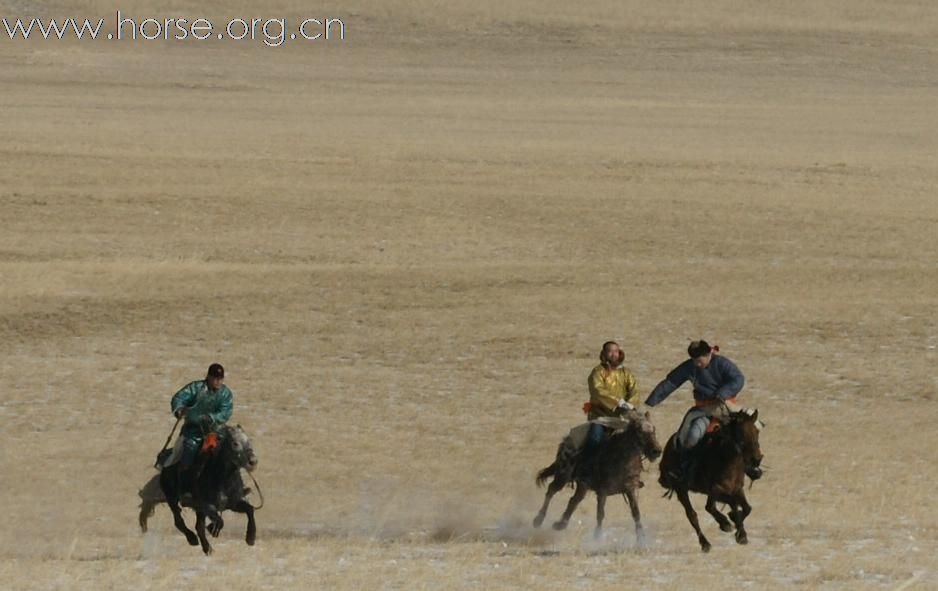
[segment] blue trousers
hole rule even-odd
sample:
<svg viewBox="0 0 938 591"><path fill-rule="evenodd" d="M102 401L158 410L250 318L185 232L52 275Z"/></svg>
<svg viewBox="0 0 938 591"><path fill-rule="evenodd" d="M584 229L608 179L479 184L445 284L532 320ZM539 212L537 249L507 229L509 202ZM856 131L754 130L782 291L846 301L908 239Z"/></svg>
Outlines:
<svg viewBox="0 0 938 591"><path fill-rule="evenodd" d="M601 442L605 429L601 424L591 423L589 429L584 447L585 452L591 450L597 446Z"/></svg>
<svg viewBox="0 0 938 591"><path fill-rule="evenodd" d="M183 438L183 447L182 454L180 458L180 469L185 470L192 466L203 444L203 437L200 431L191 430L191 431L184 430L182 434Z"/></svg>

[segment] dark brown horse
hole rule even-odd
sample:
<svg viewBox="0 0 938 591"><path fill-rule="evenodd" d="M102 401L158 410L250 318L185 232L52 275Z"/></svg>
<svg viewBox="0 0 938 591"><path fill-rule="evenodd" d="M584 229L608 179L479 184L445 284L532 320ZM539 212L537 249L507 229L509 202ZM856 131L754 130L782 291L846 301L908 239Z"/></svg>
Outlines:
<svg viewBox="0 0 938 591"><path fill-rule="evenodd" d="M689 481L673 477L680 463L675 434L668 441L661 461L659 482L667 491L665 497L676 493L685 510L687 517L697 534L702 551L709 552L711 545L700 529L697 514L690 503L689 492L697 492L707 496L706 509L718 523L722 531L729 532L735 530L736 541L740 544L749 543L743 522L752 510L744 494L745 475L757 480L763 474L760 465L763 457L759 442L761 424L758 420L758 411L741 411L732 413L719 428L705 436L693 453L697 454L696 464L691 471ZM730 507L729 519L716 508L716 503L725 503Z"/></svg>
<svg viewBox="0 0 938 591"><path fill-rule="evenodd" d="M548 478L554 477L547 489L544 502L533 522L534 527L539 527L544 520L551 498L566 485L575 485L575 490L560 520L552 524L555 530L565 529L572 514L589 490L595 491L597 496L597 524L594 535L598 538L601 533L606 498L610 495L623 494L630 507L639 544L644 544L644 537L637 497L637 489L643 486L640 477L643 456L653 461L661 455L661 447L656 438L655 429L648 414L630 413L630 420L625 421L622 429L616 430L597 447L595 468L587 473L580 474L575 464L580 454L569 435L559 446L555 462L539 472L536 482L541 487Z"/></svg>

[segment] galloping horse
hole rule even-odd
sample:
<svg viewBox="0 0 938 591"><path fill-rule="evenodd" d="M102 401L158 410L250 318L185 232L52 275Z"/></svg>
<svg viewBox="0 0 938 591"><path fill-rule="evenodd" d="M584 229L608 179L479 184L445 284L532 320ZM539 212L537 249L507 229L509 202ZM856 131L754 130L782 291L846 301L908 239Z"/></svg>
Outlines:
<svg viewBox="0 0 938 591"><path fill-rule="evenodd" d="M735 539L741 545L749 542L743 523L752 510L743 491L746 475L755 480L762 476L761 462L763 457L759 442L761 424L758 420L758 411L741 411L731 413L725 423L704 438L693 452L698 454L698 461L688 480L679 481L673 475L680 461L676 445L676 434L671 437L665 447L660 466L659 484L667 490L665 494L669 499L675 492L685 510L687 517L697 534L702 551L709 552L711 545L700 529L697 514L690 503L689 491L707 495L706 509L718 523L722 531L728 532L736 530ZM719 501L730 506L729 519L715 507Z"/></svg>
<svg viewBox="0 0 938 591"><path fill-rule="evenodd" d="M539 472L536 482L541 487L548 478L554 477L547 489L544 502L533 522L535 528L542 524L552 497L567 484L575 485L575 490L561 519L553 524L555 530L565 529L572 514L589 489L595 491L597 496L597 525L594 533L596 537L600 537L604 513L605 502L608 495L623 494L630 507L639 543L644 544L644 537L637 497L637 489L643 485L640 479L643 456L653 461L661 454L661 447L655 436L655 429L648 414L632 413L621 428L600 443L596 451L596 465L591 474L580 474L576 467L578 453L570 437L566 437L559 446L555 462Z"/></svg>
<svg viewBox="0 0 938 591"><path fill-rule="evenodd" d="M220 448L209 456L202 455L192 469L198 472L192 497L183 497L179 489L178 464L167 465L140 490L141 501L139 520L142 531L147 531L147 522L157 504L167 502L173 514L175 525L184 534L191 545L201 544L205 554L211 553L212 549L205 535L205 518L210 518L209 533L217 537L223 526L222 511L229 510L246 514L248 521L245 539L247 544L253 545L256 538L255 508L244 497L251 490L245 487L240 472L242 468L251 473L257 466L258 461L250 441L240 425L234 426L228 425L222 428ZM196 511L196 534L187 528L181 514L180 505L191 507Z"/></svg>

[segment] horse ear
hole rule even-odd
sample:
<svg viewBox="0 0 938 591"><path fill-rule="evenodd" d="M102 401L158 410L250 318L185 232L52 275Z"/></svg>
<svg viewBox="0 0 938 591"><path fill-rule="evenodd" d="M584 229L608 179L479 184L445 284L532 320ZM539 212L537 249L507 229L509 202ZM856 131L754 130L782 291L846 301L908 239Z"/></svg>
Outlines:
<svg viewBox="0 0 938 591"><path fill-rule="evenodd" d="M758 419L758 409L757 409L752 413L751 417L753 421L757 421Z"/></svg>

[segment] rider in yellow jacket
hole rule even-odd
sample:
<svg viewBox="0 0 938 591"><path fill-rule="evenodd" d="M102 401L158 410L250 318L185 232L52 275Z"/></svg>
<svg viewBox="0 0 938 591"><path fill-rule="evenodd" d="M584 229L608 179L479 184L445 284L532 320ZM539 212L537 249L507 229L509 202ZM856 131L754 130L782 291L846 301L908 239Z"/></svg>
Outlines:
<svg viewBox="0 0 938 591"><path fill-rule="evenodd" d="M605 416L618 416L621 412L625 402L632 406L637 406L640 402L636 378L629 369L621 365L624 355L617 343L609 340L604 346L600 355L601 363L594 368L588 377L588 385L590 396L590 408L588 416L590 420Z"/></svg>
<svg viewBox="0 0 938 591"><path fill-rule="evenodd" d="M593 457L595 449L602 439L605 429L604 425L594 420L604 417L616 417L634 408L640 401L636 379L630 370L622 365L624 358L624 353L616 341L606 341L600 353L600 363L591 372L588 378L588 386L590 394L590 400L588 404L588 418L591 422L580 458L579 464L585 469Z"/></svg>

